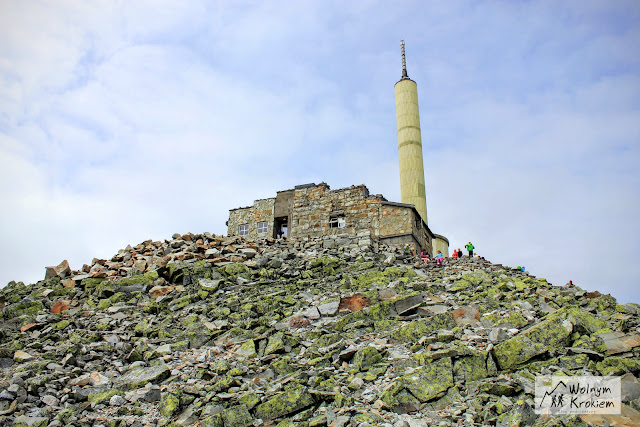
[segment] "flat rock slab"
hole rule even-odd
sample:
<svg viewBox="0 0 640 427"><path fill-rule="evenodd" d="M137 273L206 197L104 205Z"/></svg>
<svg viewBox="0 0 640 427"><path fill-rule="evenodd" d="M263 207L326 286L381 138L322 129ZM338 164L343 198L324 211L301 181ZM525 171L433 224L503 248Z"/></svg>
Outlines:
<svg viewBox="0 0 640 427"><path fill-rule="evenodd" d="M418 309L418 314L424 317L428 317L448 311L449 307L446 305L438 304L434 304L436 305L431 305L420 307Z"/></svg>
<svg viewBox="0 0 640 427"><path fill-rule="evenodd" d="M331 302L322 304L317 307L319 311L322 316L336 316L334 315L338 312L339 302L340 301L334 301L336 302Z"/></svg>
<svg viewBox="0 0 640 427"><path fill-rule="evenodd" d="M567 321L562 322L557 319L548 319L532 327L524 332L509 339L495 346L493 350L493 355L501 370L505 370L515 366L526 362L536 356L552 350L558 350L563 348L573 329L573 325Z"/></svg>
<svg viewBox="0 0 640 427"><path fill-rule="evenodd" d="M278 394L256 407L255 412L256 416L264 420L271 420L298 411L314 404L313 398L305 386L300 386Z"/></svg>
<svg viewBox="0 0 640 427"><path fill-rule="evenodd" d="M41 417L33 417L22 415L17 417L14 421L14 425L21 425L37 427L41 427L48 426L49 418Z"/></svg>
<svg viewBox="0 0 640 427"><path fill-rule="evenodd" d="M620 427L637 427L640 423L640 412L639 412L627 405L622 404L621 409L621 414L617 415L611 414L598 414L580 415L581 419L590 425L608 425Z"/></svg>
<svg viewBox="0 0 640 427"><path fill-rule="evenodd" d="M634 333L625 334L622 332L612 332L608 333L595 334L603 339L609 354L616 354L630 351L634 348L640 346L640 334Z"/></svg>
<svg viewBox="0 0 640 427"><path fill-rule="evenodd" d="M167 365L157 365L159 366L147 367L141 367L135 368L129 371L122 376L114 380L114 388L129 390L136 389L142 387L148 383L158 383L169 377L171 370Z"/></svg>
<svg viewBox="0 0 640 427"><path fill-rule="evenodd" d="M424 301L422 295L414 295L416 296L411 296L395 302L394 306L396 311L398 315L402 315L420 306Z"/></svg>

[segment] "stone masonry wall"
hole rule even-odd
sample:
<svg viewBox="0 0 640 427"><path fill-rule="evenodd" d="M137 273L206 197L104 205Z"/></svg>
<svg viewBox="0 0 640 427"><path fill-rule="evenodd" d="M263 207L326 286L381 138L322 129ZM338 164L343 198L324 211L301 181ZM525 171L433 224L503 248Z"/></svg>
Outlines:
<svg viewBox="0 0 640 427"><path fill-rule="evenodd" d="M381 198L376 196L369 196L365 186L354 186L347 188L335 190L330 190L328 186L322 184L317 186L299 189L295 190L290 236L294 238L317 237L332 235L355 235L368 230L377 230L379 226L379 210ZM330 220L331 216L344 216L346 226L338 228L330 228Z"/></svg>
<svg viewBox="0 0 640 427"><path fill-rule="evenodd" d="M363 185L331 190L326 183L316 185L306 186L278 193L279 197L287 192L287 207L280 206L279 216L289 213L288 236L292 238L321 238L332 240L331 245L339 246L347 241L360 245L367 245L373 240L381 239L392 245L403 245L407 243L424 248L431 253L431 239L421 220L416 221L417 213L411 206L387 202L381 195L369 195L368 189ZM228 236L238 235L240 225L248 224L248 236L261 237L274 237L274 215L277 198L255 200L253 206L231 210L228 225ZM257 234L257 224L262 221L268 222L268 233ZM344 227L331 227L331 218L343 217Z"/></svg>
<svg viewBox="0 0 640 427"><path fill-rule="evenodd" d="M412 224L414 221L414 214L411 208L400 206L384 205L381 208L380 223L380 235L394 235L412 233Z"/></svg>
<svg viewBox="0 0 640 427"><path fill-rule="evenodd" d="M266 199L261 199L254 202L253 206L231 210L228 225L228 236L238 235L238 226L246 223L249 227L249 236L262 237L268 236L270 237L274 235L274 206L275 198L270 198ZM267 222L268 228L267 232L258 234L258 230L257 226L258 222Z"/></svg>
<svg viewBox="0 0 640 427"><path fill-rule="evenodd" d="M384 239L386 244L393 245L401 245L408 243L422 247L431 253L431 244L426 232L421 221L417 220L415 211L410 206L403 206L388 204L382 204L380 211L380 225L379 234L381 237L386 236L398 236L410 234L413 236L404 238L396 237Z"/></svg>

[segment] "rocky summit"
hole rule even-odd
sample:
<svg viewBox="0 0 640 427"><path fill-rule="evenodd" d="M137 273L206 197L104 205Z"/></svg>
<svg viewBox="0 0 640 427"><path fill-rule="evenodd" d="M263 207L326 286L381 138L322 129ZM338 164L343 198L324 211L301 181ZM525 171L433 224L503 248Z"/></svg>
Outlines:
<svg viewBox="0 0 640 427"><path fill-rule="evenodd" d="M533 426L640 425L640 305L619 303L610 295L584 291L574 285L554 286L527 273L478 258L447 259L443 265L425 264L411 253L372 242L361 245L335 240L248 240L205 234L176 235L164 242L148 241L121 250L109 260L97 259L75 272L67 262L46 269L45 280L29 285L13 281L0 291L2 318L0 326L0 426L283 426ZM535 376L540 375L621 376L623 408L620 415L586 415L538 416L533 409Z"/></svg>

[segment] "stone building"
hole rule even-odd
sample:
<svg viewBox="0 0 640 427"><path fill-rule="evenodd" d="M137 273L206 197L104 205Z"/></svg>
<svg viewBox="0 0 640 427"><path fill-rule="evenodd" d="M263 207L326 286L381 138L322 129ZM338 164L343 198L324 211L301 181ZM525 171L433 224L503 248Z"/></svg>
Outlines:
<svg viewBox="0 0 640 427"><path fill-rule="evenodd" d="M365 185L353 186L332 191L327 183L299 185L292 189L277 192L276 197L256 200L251 206L230 210L228 224L228 236L241 235L256 237L278 237L281 233L291 238L321 237L338 245L349 243L367 245L375 241L393 245L411 244L418 250L425 250L431 254L437 246L437 242L445 238L432 233L413 205L387 201L382 195L371 195Z"/></svg>
<svg viewBox="0 0 640 427"><path fill-rule="evenodd" d="M417 83L408 77L405 58L404 41L401 41L402 77L394 86L395 93L401 199L402 203L390 202L380 195L370 195L367 186L361 185L331 191L327 183L300 185L293 189L278 192L275 198L256 200L252 206L231 210L228 222L228 234L261 237L278 237L282 232L292 238L323 237L336 243L349 242L361 245L376 241L394 245L412 244L417 250L424 250L432 255L440 251L448 257L448 241L445 237L432 233L427 224L426 189L418 101Z"/></svg>

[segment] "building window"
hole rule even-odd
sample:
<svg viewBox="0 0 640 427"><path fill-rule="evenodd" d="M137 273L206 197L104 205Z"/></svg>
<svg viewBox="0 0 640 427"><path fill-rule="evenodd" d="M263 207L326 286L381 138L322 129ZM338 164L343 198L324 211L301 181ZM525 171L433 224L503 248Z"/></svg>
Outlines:
<svg viewBox="0 0 640 427"><path fill-rule="evenodd" d="M248 235L249 233L249 228L248 224L242 224L238 226L238 235L242 236L244 235Z"/></svg>
<svg viewBox="0 0 640 427"><path fill-rule="evenodd" d="M329 221L330 228L344 228L346 225L346 221L344 215L340 215L340 216L331 217Z"/></svg>
<svg viewBox="0 0 640 427"><path fill-rule="evenodd" d="M258 222L257 225L257 230L258 234L267 233L268 227L267 222Z"/></svg>

